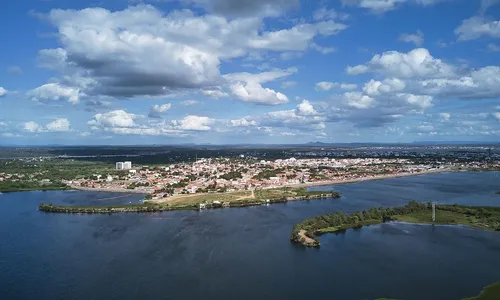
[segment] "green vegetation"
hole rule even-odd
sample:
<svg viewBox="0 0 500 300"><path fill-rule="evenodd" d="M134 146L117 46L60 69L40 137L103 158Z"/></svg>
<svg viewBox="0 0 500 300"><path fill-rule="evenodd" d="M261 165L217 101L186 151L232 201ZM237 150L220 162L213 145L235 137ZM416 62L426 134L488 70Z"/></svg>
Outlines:
<svg viewBox="0 0 500 300"><path fill-rule="evenodd" d="M469 298L465 298L461 300L496 300L500 299L500 282L497 282L485 287L478 296ZM378 298L374 300L396 300L398 299L384 298Z"/></svg>
<svg viewBox="0 0 500 300"><path fill-rule="evenodd" d="M171 205L199 205L200 203L218 201L222 202L231 201L235 201L238 199L244 200L243 199L251 197L251 191L236 191L238 192L226 193L217 193L199 194L175 195L166 201Z"/></svg>
<svg viewBox="0 0 500 300"><path fill-rule="evenodd" d="M62 183L58 182L50 182L26 181L18 181L6 180L0 182L0 192L10 192L21 191L44 190L63 190L68 189L68 186Z"/></svg>
<svg viewBox="0 0 500 300"><path fill-rule="evenodd" d="M478 296L464 299L462 300L496 300L500 299L500 282L496 282L484 288Z"/></svg>
<svg viewBox="0 0 500 300"><path fill-rule="evenodd" d="M291 234L291 241L305 245L305 246L318 247L320 243L317 236L326 233L341 232L351 228L360 228L364 226L390 221L402 221L412 223L437 224L461 224L477 228L483 229L500 231L500 207L475 207L452 205L436 206L436 221L432 222L432 212L431 203L424 204L415 201L411 201L403 207L387 208L373 208L366 211L360 211L347 215L342 212L324 215L313 218L307 219L293 227Z"/></svg>
<svg viewBox="0 0 500 300"><path fill-rule="evenodd" d="M91 178L94 174L109 175L121 175L126 174L129 172L116 170L114 164L88 161L81 161L69 159L43 159L17 160L0 160L0 168L1 172L11 174L22 174L26 177L20 179L27 180L31 179L36 180L48 179L52 181L69 180L84 178Z"/></svg>
<svg viewBox="0 0 500 300"><path fill-rule="evenodd" d="M272 177L276 177L283 172L284 172L284 169L280 168L276 169L270 169L262 171L253 177L253 179L260 180L269 179Z"/></svg>
<svg viewBox="0 0 500 300"><path fill-rule="evenodd" d="M230 180L241 179L242 177L242 173L237 171L234 171L227 173L219 177L226 180Z"/></svg>
<svg viewBox="0 0 500 300"><path fill-rule="evenodd" d="M100 162L80 161L69 159L60 159L48 158L40 159L32 158L30 159L24 159L0 160L0 173L11 174L12 176L0 182L0 192L8 192L38 190L55 190L68 189L67 185L63 184L61 180L90 179L97 179L97 173L103 177L110 175L116 175L123 180L128 173L127 171L118 171L114 169L114 165Z"/></svg>
<svg viewBox="0 0 500 300"><path fill-rule="evenodd" d="M62 206L54 205L50 203L46 204L42 203L39 206L39 210L44 212L63 213L84 213L88 214L99 213L106 213L129 212L158 212L174 210L195 210L199 207L195 205L189 206L171 206L165 203L149 203L130 205L123 205L101 206Z"/></svg>
<svg viewBox="0 0 500 300"><path fill-rule="evenodd" d="M303 199L324 198L340 198L341 194L332 190L330 191L309 191L305 188L297 188L283 187L285 188L268 189L264 189L256 190L255 193L256 198L260 199L269 200L288 199L295 200L291 198Z"/></svg>
<svg viewBox="0 0 500 300"><path fill-rule="evenodd" d="M163 202L147 201L143 204L129 205L93 206L61 206L50 204L40 204L38 209L45 212L68 213L105 213L128 212L154 212L174 210L186 210L199 209L201 204L208 209L227 207L239 207L260 205L270 203L280 203L295 200L325 198L329 197L337 198L341 195L335 192L315 191L309 192L304 188L292 189L294 188L282 188L284 189L265 190L254 193L250 191L239 191L231 193L217 193L201 194L179 195L173 197ZM150 195L147 195L145 200L149 200Z"/></svg>

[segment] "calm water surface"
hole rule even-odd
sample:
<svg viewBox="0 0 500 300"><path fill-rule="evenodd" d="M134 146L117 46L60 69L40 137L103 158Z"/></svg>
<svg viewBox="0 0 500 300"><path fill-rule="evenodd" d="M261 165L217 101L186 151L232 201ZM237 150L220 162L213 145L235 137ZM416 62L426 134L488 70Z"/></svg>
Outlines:
<svg viewBox="0 0 500 300"><path fill-rule="evenodd" d="M456 173L436 174L341 185L335 188L345 196L341 199L316 200L257 207L225 209L199 212L191 211L150 214L80 215L48 214L37 211L37 203L48 202L71 205L139 202L142 196L87 192L61 191L0 194L0 299L287 299L374 299L378 297L389 297L403 299L457 299L478 294L483 286L500 280L500 233L481 231L459 226L435 226L392 223L351 230L344 234L323 236L321 249L304 249L288 242L292 225L308 217L339 210L350 212L371 207L404 205L410 199L476 205L500 205L500 196L494 194L500 187L500 173L487 173Z"/></svg>

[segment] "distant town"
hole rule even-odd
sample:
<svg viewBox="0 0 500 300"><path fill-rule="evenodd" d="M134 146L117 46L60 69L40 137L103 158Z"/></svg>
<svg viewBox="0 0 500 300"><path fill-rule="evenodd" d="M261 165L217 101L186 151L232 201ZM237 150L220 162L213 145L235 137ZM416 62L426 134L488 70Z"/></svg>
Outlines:
<svg viewBox="0 0 500 300"><path fill-rule="evenodd" d="M180 163L163 166L149 166L145 165L133 167L130 161L116 163L116 169L126 171L125 174L111 176L111 175L96 174L90 179L82 179L63 182L73 187L115 191L133 191L151 194L153 199L167 198L176 194L187 194L215 192L231 192L241 190L327 184L370 179L452 170L457 168L480 169L493 166L491 164L475 162L463 164L437 162L430 164L416 164L408 159L392 159L370 158L342 159L319 158L299 159L294 158L256 161L252 158L246 160L243 154L239 159L219 158L214 159L201 158L191 163Z"/></svg>
<svg viewBox="0 0 500 300"><path fill-rule="evenodd" d="M80 189L100 191L136 193L145 193L148 200L169 201L170 198L182 195L212 193L225 193L287 187L305 187L313 185L324 185L435 172L460 171L500 170L500 156L488 148L454 146L442 148L406 148L397 147L389 148L371 147L335 149L330 148L264 149L234 152L234 150L171 150L160 152L161 149L151 148L147 155L134 153L126 156L130 160L113 161L114 156L106 155L98 158L106 161L91 161L87 154L84 158L74 155L67 155L30 157L1 160L2 168L0 174L0 191L32 190L37 189ZM169 163L160 163L156 161L171 161L173 157L177 159ZM144 163L152 160L152 164Z"/></svg>

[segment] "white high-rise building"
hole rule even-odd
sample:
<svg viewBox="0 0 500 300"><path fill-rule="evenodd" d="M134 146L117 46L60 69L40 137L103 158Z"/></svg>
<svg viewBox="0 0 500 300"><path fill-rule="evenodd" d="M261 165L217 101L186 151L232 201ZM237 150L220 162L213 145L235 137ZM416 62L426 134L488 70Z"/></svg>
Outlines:
<svg viewBox="0 0 500 300"><path fill-rule="evenodd" d="M131 169L132 167L132 162L130 161L125 161L123 164L123 169Z"/></svg>
<svg viewBox="0 0 500 300"><path fill-rule="evenodd" d="M116 162L116 168L117 170L121 170L124 169L124 163L122 162Z"/></svg>

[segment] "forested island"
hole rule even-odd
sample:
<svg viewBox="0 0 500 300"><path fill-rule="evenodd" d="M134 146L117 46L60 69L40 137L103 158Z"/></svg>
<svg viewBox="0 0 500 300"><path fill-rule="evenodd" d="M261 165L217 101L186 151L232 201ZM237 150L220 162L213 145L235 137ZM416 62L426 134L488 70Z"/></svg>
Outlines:
<svg viewBox="0 0 500 300"><path fill-rule="evenodd" d="M430 224L435 224L464 225L482 229L500 231L500 207L478 207L454 205L440 205L436 206L436 220L432 221L432 203L420 203L415 201L411 201L406 205L401 207L385 208L373 208L369 210L360 211L347 215L342 212L333 213L307 219L293 227L290 238L292 242L300 244L309 247L320 247L320 242L318 236L325 233L331 233L342 232L348 229L352 228L356 229L364 226L391 221L399 221L411 223Z"/></svg>
<svg viewBox="0 0 500 300"><path fill-rule="evenodd" d="M58 213L107 213L130 212L156 212L176 210L187 210L210 209L229 207L241 207L262 205L266 204L281 203L297 200L305 200L335 198L340 198L341 194L334 191L309 191L305 188L280 188L278 189L268 189L249 192L246 194L241 192L229 193L216 193L200 195L188 195L177 198L171 201L145 201L141 204L127 205L93 206L70 206L54 205L50 203L43 203L39 205L39 211Z"/></svg>

